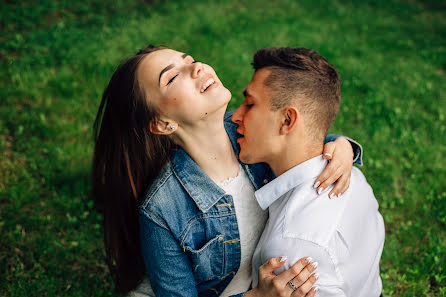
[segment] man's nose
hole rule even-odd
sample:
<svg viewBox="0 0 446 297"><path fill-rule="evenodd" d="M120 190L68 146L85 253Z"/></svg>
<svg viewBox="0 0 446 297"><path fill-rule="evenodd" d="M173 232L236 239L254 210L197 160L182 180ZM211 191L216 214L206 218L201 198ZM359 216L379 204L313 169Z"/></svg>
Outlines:
<svg viewBox="0 0 446 297"><path fill-rule="evenodd" d="M231 120L235 123L240 124L242 119L242 111L243 105L240 106L240 107L236 109L231 118Z"/></svg>

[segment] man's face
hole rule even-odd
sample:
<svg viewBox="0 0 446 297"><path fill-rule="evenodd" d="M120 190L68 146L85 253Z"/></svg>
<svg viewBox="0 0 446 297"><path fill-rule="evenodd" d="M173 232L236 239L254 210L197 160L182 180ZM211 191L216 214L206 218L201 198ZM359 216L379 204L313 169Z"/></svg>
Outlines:
<svg viewBox="0 0 446 297"><path fill-rule="evenodd" d="M237 132L242 135L237 141L241 148L239 156L240 160L245 163L251 164L260 162L264 162L268 163L278 151L278 140L280 125L280 111L271 111L270 104L271 90L264 85L264 81L270 73L270 69L260 69L254 75L251 81L244 91L244 102L234 113L232 117L232 121L239 125Z"/></svg>

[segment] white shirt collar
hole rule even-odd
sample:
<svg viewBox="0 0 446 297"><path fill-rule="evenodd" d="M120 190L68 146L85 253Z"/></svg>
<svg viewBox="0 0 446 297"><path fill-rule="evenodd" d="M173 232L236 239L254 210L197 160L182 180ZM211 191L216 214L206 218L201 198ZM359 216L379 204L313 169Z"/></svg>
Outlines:
<svg viewBox="0 0 446 297"><path fill-rule="evenodd" d="M319 155L302 163L290 169L267 184L255 192L256 199L262 209L266 209L279 198L286 193L304 182L315 178L320 175L320 174L327 165L327 161L321 157L323 155Z"/></svg>

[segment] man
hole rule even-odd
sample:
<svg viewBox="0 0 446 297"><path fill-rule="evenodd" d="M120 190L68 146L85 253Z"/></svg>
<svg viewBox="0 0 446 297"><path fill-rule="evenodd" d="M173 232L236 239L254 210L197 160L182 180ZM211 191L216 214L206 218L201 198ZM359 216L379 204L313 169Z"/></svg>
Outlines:
<svg viewBox="0 0 446 297"><path fill-rule="evenodd" d="M298 259L308 255L312 257L319 272L318 288L319 296L380 296L382 287L379 271L379 263L384 241L384 226L373 191L358 168L353 168L350 179L350 186L341 198L329 193L332 188L315 190L315 180L328 163L321 155L325 136L338 111L340 103L340 80L336 69L315 51L302 48L266 48L258 51L254 57L255 74L244 92L245 101L232 116L232 120L239 125L238 132L242 135L238 140L241 149L239 157L245 163L266 162L278 177L254 193L262 209L269 208L269 219L253 257L253 288L257 285L259 266L271 257L288 256L287 262L277 273L289 268ZM294 289L294 284L290 282L290 286Z"/></svg>

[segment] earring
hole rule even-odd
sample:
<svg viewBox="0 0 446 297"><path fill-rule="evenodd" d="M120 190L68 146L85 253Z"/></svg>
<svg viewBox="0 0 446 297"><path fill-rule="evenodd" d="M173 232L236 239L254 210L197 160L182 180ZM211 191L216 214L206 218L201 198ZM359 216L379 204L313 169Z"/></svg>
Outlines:
<svg viewBox="0 0 446 297"><path fill-rule="evenodd" d="M173 126L172 124L170 127L171 130L174 130L175 128L174 124Z"/></svg>

